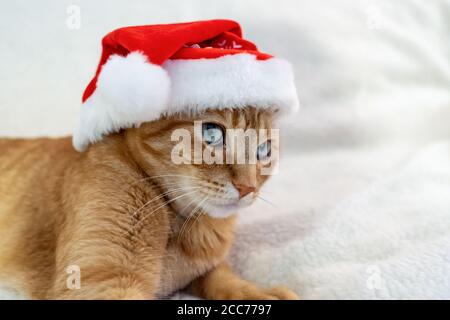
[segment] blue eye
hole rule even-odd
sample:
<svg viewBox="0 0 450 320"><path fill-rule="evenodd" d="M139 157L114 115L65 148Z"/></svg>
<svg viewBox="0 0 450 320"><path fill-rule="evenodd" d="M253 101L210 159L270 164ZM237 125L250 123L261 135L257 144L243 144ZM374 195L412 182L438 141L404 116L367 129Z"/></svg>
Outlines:
<svg viewBox="0 0 450 320"><path fill-rule="evenodd" d="M267 159L271 156L271 142L272 141L268 140L267 141L259 145L257 149L257 159L263 161Z"/></svg>
<svg viewBox="0 0 450 320"><path fill-rule="evenodd" d="M223 131L222 127L214 123L204 123L202 126L202 132L203 140L206 144L211 145L216 145L223 144Z"/></svg>

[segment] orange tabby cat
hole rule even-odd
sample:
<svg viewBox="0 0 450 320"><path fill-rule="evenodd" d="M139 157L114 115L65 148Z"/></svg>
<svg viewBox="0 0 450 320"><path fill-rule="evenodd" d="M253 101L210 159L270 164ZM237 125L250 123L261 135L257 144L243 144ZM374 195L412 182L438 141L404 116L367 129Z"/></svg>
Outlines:
<svg viewBox="0 0 450 320"><path fill-rule="evenodd" d="M296 299L298 295L285 288L265 289L242 279L233 273L225 261L232 242L235 225L235 211L241 206L251 203L268 176L260 175L259 170L263 164L174 164L170 154L176 142L170 139L174 129L183 128L193 132L193 121L200 120L219 128L272 128L273 115L272 111L247 108L242 110L211 110L197 116L179 115L167 117L110 135L90 146L86 152L78 153L73 149L70 138L21 140L0 138L0 280L20 289L31 298L40 299L143 299L164 298L182 288L187 288L193 293L206 299ZM68 270L74 266L79 268L80 284L74 288L68 285Z"/></svg>

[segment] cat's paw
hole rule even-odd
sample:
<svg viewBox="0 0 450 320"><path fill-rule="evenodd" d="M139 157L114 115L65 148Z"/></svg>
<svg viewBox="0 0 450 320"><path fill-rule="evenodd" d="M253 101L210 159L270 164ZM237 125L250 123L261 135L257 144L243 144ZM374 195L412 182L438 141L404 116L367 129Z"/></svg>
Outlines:
<svg viewBox="0 0 450 320"><path fill-rule="evenodd" d="M277 298L274 299L283 300L299 300L300 298L296 293L289 289L284 287L274 287L272 288L266 289L270 295L271 295Z"/></svg>
<svg viewBox="0 0 450 320"><path fill-rule="evenodd" d="M227 298L235 300L298 300L300 299L298 295L289 289L282 287L264 288L253 286L245 286L240 288L234 292L230 293Z"/></svg>

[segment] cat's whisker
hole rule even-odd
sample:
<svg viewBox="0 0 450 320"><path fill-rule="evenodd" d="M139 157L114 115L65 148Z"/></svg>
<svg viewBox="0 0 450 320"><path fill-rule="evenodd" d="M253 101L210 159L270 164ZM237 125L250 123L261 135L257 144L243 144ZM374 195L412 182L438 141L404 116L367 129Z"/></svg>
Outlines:
<svg viewBox="0 0 450 320"><path fill-rule="evenodd" d="M180 186L180 187L184 184L181 182L170 182L166 183L162 183L158 185L161 187L166 188L173 186ZM195 182L190 185L185 186L187 187L191 187L191 186L207 188L211 188L213 187L206 184L203 184L200 180L199 182Z"/></svg>
<svg viewBox="0 0 450 320"><path fill-rule="evenodd" d="M199 202L198 202L196 206L191 212L188 217L184 222L180 230L178 235L177 242L179 242L182 238L185 230L189 222L198 210L201 210L201 206L209 197L210 196L205 196L205 198Z"/></svg>
<svg viewBox="0 0 450 320"><path fill-rule="evenodd" d="M170 182L165 182L159 183L156 185L165 189L172 187L178 187L182 188L184 184L183 182L179 181L168 181ZM128 192L129 189L136 185L139 181L131 184L129 184L124 187L122 187L122 192ZM196 187L197 181L191 181L192 185ZM172 191L170 190L165 190L168 191Z"/></svg>
<svg viewBox="0 0 450 320"><path fill-rule="evenodd" d="M158 186L164 189L167 189L171 187L181 187L179 188L185 187L198 186L200 185L196 185L196 184L184 186L183 183L179 182L169 182L167 183L162 183L158 184ZM168 191L170 190L165 190Z"/></svg>
<svg viewBox="0 0 450 320"><path fill-rule="evenodd" d="M197 203L197 204L185 220L182 225L179 231L177 239L177 242L179 242L185 229L187 225L191 219L193 215L199 208L199 203Z"/></svg>
<svg viewBox="0 0 450 320"><path fill-rule="evenodd" d="M166 197L179 192L193 190L197 190L202 188L199 187L178 187L180 188L175 188L164 192L155 197L148 201L133 213L132 216L133 217L138 213L145 208L150 204L155 201Z"/></svg>
<svg viewBox="0 0 450 320"><path fill-rule="evenodd" d="M169 177L185 177L195 179L201 179L199 178L191 175L175 174L160 174L162 175L157 175L146 177L148 178L152 178Z"/></svg>
<svg viewBox="0 0 450 320"><path fill-rule="evenodd" d="M257 199L258 198L267 203L271 205L276 208L279 208L279 206L268 200L264 198L259 195L257 195Z"/></svg>
<svg viewBox="0 0 450 320"><path fill-rule="evenodd" d="M190 192L189 192L176 197L169 200L165 202L161 205L156 208L149 213L133 227L137 228L140 224L141 224L150 216L155 212L158 210L171 203L182 197L198 192L199 191L195 190Z"/></svg>
<svg viewBox="0 0 450 320"><path fill-rule="evenodd" d="M182 225L178 234L177 241L179 244L181 237L182 239L182 235L186 226L189 222L192 217L192 211L191 213L185 220Z"/></svg>
<svg viewBox="0 0 450 320"><path fill-rule="evenodd" d="M192 222L189 228L185 233L189 234L189 233L192 229L193 227L202 215L204 215L204 212L201 210L199 210L197 215L194 221L195 222ZM209 198L207 195L207 198L202 202L204 202Z"/></svg>
<svg viewBox="0 0 450 320"><path fill-rule="evenodd" d="M145 181L152 179L163 178L179 178L183 177L184 178L188 178L194 180L202 180L199 178L194 176L177 174L167 174L163 175L159 175L151 176L136 180L130 185L132 185Z"/></svg>
<svg viewBox="0 0 450 320"><path fill-rule="evenodd" d="M185 206L183 208L180 212L179 214L182 216L184 216L184 214L189 207L197 200L193 197L193 199L191 199L191 201Z"/></svg>
<svg viewBox="0 0 450 320"><path fill-rule="evenodd" d="M133 217L148 205L152 202L159 199L163 198L168 195L181 191L188 190L197 189L201 187L178 187L180 188L175 188L164 192L155 197L148 201L146 203L136 210L135 210L131 216Z"/></svg>
<svg viewBox="0 0 450 320"><path fill-rule="evenodd" d="M211 188L222 189L226 186L222 184L217 185L219 184L212 183L206 180L198 178L196 181L191 181L190 183L202 184L203 186ZM166 184L178 184L184 182L180 180L178 181L171 181L159 183L157 184L163 186Z"/></svg>

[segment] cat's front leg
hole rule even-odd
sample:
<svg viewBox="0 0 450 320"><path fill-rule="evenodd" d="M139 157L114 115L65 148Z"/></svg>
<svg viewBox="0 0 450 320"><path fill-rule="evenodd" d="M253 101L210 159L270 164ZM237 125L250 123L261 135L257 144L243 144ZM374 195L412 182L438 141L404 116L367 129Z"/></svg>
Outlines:
<svg viewBox="0 0 450 320"><path fill-rule="evenodd" d="M75 299L104 300L145 300L154 299L159 285L161 273L162 262L159 255L155 255L146 259L147 266L140 265L142 263L129 256L131 252L121 252L122 249L117 247L114 249L104 247L103 254L90 255L84 247L85 255L79 252L78 259L71 254L57 265L53 289L49 293L48 298L53 299ZM98 251L102 249L98 247L92 250Z"/></svg>
<svg viewBox="0 0 450 320"><path fill-rule="evenodd" d="M48 298L53 299L105 299L109 300L124 299L136 300L141 299L154 299L159 287L164 254L167 240L161 215L150 221L148 227L133 235L124 234L122 227L126 222L117 217L113 220L102 218L102 214L98 213L87 223L73 223L77 227L67 226L62 232L56 252L53 288L49 291Z"/></svg>
<svg viewBox="0 0 450 320"><path fill-rule="evenodd" d="M191 292L203 298L208 299L233 300L271 300L275 299L288 300L295 300L300 298L295 293L288 289L283 287L267 288L260 287L248 281L242 279L234 273L226 263L222 263L204 275L193 281L190 286Z"/></svg>
<svg viewBox="0 0 450 320"><path fill-rule="evenodd" d="M57 284L55 290L47 297L51 299L66 300L150 300L155 298L156 278L154 281L147 279L143 279L142 276L132 273L127 270L117 270L113 273L110 273L102 271L98 271L98 273L94 274L83 275L81 284L78 288L72 285L60 285L61 279L56 280ZM110 268L113 269L116 267L111 265Z"/></svg>
<svg viewBox="0 0 450 320"><path fill-rule="evenodd" d="M48 298L53 299L75 299L104 300L145 300L154 299L159 285L161 270L161 261L156 254L153 259L147 259L148 266L143 267L139 266L139 263L132 261L126 253L117 252L121 249L114 253L106 249L103 255L93 255L89 257L80 257L80 259L65 259L57 268L53 288L49 293Z"/></svg>

